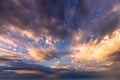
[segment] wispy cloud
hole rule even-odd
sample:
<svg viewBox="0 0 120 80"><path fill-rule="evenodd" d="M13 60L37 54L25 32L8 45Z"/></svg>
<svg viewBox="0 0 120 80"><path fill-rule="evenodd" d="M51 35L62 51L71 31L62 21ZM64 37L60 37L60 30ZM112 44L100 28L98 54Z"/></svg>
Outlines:
<svg viewBox="0 0 120 80"><path fill-rule="evenodd" d="M15 74L17 77L25 76L35 75L36 77L40 76L41 77L45 77L45 75L49 77L65 77L69 78L69 75L74 75L70 77L83 77L82 72L91 77L98 73L98 75L105 72L106 77L108 73L113 71L118 75L119 64L120 40L120 1L118 0L94 0L92 1L86 0L33 0L0 0L0 62L1 60L0 69L2 74L10 75L11 78ZM91 73L94 75L89 75L86 71L90 72L95 71L95 73ZM1 75L0 77L6 77Z"/></svg>

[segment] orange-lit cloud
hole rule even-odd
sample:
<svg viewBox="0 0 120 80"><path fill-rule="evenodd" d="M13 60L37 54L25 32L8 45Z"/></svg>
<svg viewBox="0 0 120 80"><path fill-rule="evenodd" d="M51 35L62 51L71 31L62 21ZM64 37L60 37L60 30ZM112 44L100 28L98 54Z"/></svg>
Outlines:
<svg viewBox="0 0 120 80"><path fill-rule="evenodd" d="M17 74L40 74L40 72L35 70L16 70L12 71L15 72Z"/></svg>
<svg viewBox="0 0 120 80"><path fill-rule="evenodd" d="M27 61L33 61L33 62L38 64L38 62L45 62L54 65L50 67L57 69L61 68L70 69L82 70L91 71L96 71L109 69L105 67L107 67L112 65L115 63L111 60L109 60L109 55L120 51L120 31L119 27L120 21L119 17L120 7L119 1L117 0L96 1L94 6L91 1L85 0L86 1L81 0L81 1L77 0L73 1L73 5L70 4L69 0L65 1L60 0L56 1L56 5L54 5L54 1L52 2L48 0L32 1L33 0L23 1L17 1L13 0L9 1L1 0L0 5L0 58L3 59L7 56L7 59L11 59L16 61L18 60L22 60L28 63ZM56 63L58 59L64 62L65 57L66 59L72 58L71 63L76 65L74 67L68 64L61 64L61 62ZM25 73L28 71L16 71L16 73ZM48 61L53 60L53 63L52 63ZM66 49L66 45L67 47L67 51ZM33 2L28 2L31 1ZM6 7L3 6L5 5ZM6 64L1 64L4 65Z"/></svg>
<svg viewBox="0 0 120 80"><path fill-rule="evenodd" d="M8 36L3 35L1 36L0 37L0 41L4 42L11 45L12 46L17 46L12 39ZM0 45L1 45L1 44L0 43Z"/></svg>
<svg viewBox="0 0 120 80"><path fill-rule="evenodd" d="M53 58L54 57L54 53L53 53L49 50L44 49L42 50L41 50L37 48L28 48L28 53L32 56L34 60L41 61L42 61Z"/></svg>
<svg viewBox="0 0 120 80"><path fill-rule="evenodd" d="M53 66L50 67L56 69L62 68L64 69L68 69L72 68L72 66L68 64L62 64L59 62L55 62Z"/></svg>
<svg viewBox="0 0 120 80"><path fill-rule="evenodd" d="M120 30L118 29L114 31L111 35L107 35L101 40L100 41L96 39L97 40L92 40L87 43L81 43L77 44L71 48L73 51L73 52L70 56L74 58L73 61L73 63L75 63L82 66L83 64L85 68L86 67L88 67L86 66L92 64L93 66L93 67L97 65L101 65L102 62L104 66L105 65L108 66L112 65L112 62L107 60L107 58L108 60L110 56L108 55L114 54L112 53L119 52L120 50ZM76 36L79 37L81 36Z"/></svg>

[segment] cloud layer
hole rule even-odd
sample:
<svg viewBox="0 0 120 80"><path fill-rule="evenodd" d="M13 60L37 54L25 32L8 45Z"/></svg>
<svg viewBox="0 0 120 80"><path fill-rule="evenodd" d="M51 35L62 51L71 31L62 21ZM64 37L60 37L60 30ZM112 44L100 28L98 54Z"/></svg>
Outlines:
<svg viewBox="0 0 120 80"><path fill-rule="evenodd" d="M109 76L109 72L114 72L116 76L120 73L117 70L119 69L119 65L120 59L119 61L120 43L119 45L120 39L120 0L91 0L93 1L85 0L23 0L0 0L0 57L1 62L0 66L0 74L1 74L0 78L6 77L2 74L10 75L8 77L13 77L14 74L17 77L25 76L26 77L33 75L38 78L42 77L44 78L46 74L49 77L69 78L86 77L100 77L101 73L105 72L105 76ZM68 75L74 75L70 77ZM91 74L90 76L89 71Z"/></svg>

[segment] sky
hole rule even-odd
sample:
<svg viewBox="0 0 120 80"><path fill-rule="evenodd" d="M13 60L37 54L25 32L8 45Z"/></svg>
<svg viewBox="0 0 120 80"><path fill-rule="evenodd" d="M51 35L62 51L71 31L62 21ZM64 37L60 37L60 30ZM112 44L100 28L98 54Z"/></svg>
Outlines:
<svg viewBox="0 0 120 80"><path fill-rule="evenodd" d="M7 78L11 79L16 78L43 78L41 79L48 78L63 78L67 79L80 78L115 78L119 77L120 73L120 0L0 0L0 78Z"/></svg>

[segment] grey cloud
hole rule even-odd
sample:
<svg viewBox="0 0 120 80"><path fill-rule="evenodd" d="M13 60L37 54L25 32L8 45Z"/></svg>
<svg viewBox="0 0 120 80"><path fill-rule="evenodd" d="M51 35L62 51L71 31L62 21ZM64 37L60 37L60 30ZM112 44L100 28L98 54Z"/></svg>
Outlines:
<svg viewBox="0 0 120 80"><path fill-rule="evenodd" d="M49 8L46 8L48 4L47 2L47 4L42 0L39 2L43 4L44 5L37 4L37 8L41 7L40 11L32 10L33 7L34 9L33 3L31 3L29 2L33 0L27 0L24 2L23 0L23 2L19 0L15 1L11 0L13 1L5 0L7 1L1 0L0 2L1 6L0 4L0 11L1 9L0 14L0 23L7 25L6 24L10 25L8 24L14 25L24 30L31 30L37 35L41 34L39 33L43 31L44 31L43 28L48 29L49 33L55 34L60 36L62 33L62 36L65 31L64 26L60 25L62 24L60 23L58 18L56 18L57 16L62 15L56 11L55 15L54 13L53 15L53 11L55 7L51 5L53 4L52 3L54 3L54 0L53 2L51 1L51 4L47 7ZM49 18L53 18L51 17L55 18L56 22L56 23L51 24L50 20L52 20ZM48 16L48 12L46 12L47 11L51 11L50 12ZM61 7L59 4L58 9ZM25 2L24 3L24 4L21 3ZM45 9L45 12L44 11ZM36 16L38 17L35 17Z"/></svg>
<svg viewBox="0 0 120 80"><path fill-rule="evenodd" d="M48 34L53 35L51 36L56 36L59 38L65 39L69 37L68 36L71 38L71 35L79 28L82 30L86 31L87 34L83 37L84 39L89 41L91 33L96 36L95 37L95 38L103 36L107 34L110 34L116 29L120 27L118 25L120 21L119 19L120 15L119 14L119 10L113 13L110 13L109 15L106 13L110 12L115 5L120 5L120 1L118 0L95 0L91 1L87 0L33 0L35 1L31 0L0 0L0 34L5 34L9 32L9 25L15 25L13 26L24 30L30 30L38 36L43 32L44 34L44 30L48 30ZM13 66L11 67L1 67L0 69L20 69L41 70L39 65L27 64L20 61L16 62L12 61L9 63ZM51 56L47 56L46 59L49 60L52 58L56 57L60 57L56 55L60 52L50 52L50 54L54 54ZM112 60L119 62L119 52L117 53L115 53L112 59ZM9 59L1 58L0 58L3 62L3 60L9 62ZM66 73L65 75L61 75L61 77L69 77ZM52 69L47 69L51 74L51 70L54 72ZM79 77L79 75L73 75L75 76L70 76L72 77L77 76L75 77ZM43 67L43 71L45 71L45 67L44 69ZM67 39L67 40L71 40L72 39ZM93 19L93 23L92 21Z"/></svg>
<svg viewBox="0 0 120 80"><path fill-rule="evenodd" d="M55 69L47 67L41 66L43 65L34 64L30 63L32 64L25 63L19 59L13 60L13 58L8 59L8 57L5 58L5 56L3 60L3 58L0 58L0 63L2 60L2 62L6 64L7 65L1 66L0 64L0 79L14 79L18 78L21 79L25 78L23 79L28 79L32 78L33 79L37 78L42 79L40 78L45 79L59 78L62 79L60 78L64 79L68 79L72 78L70 79L85 78L100 78L104 77L103 73L102 75L101 72L90 72L82 71L78 71L71 69L62 69L64 68ZM31 73L26 73L28 72L24 73L24 72L20 74L15 71L37 71L37 74ZM8 65L10 66L7 66Z"/></svg>
<svg viewBox="0 0 120 80"><path fill-rule="evenodd" d="M119 65L118 67L119 64L113 64L117 66L112 66L110 67L111 69L107 71L79 71L72 69L62 69L64 68L54 69L50 68L42 66L43 65L33 64L32 63L30 64L24 63L24 62L18 59L19 60L13 60L11 59L13 58L9 59L6 57L7 58L2 59L4 58L0 58L0 61L4 62L7 65L11 65L9 66L0 66L0 78L3 79L17 79L15 78L24 79L31 79L29 78L33 79L37 78L39 79L43 78L41 79L50 79L55 78L59 79L57 78L62 79L79 79L83 78L86 79L90 78L88 79L98 78L96 79L107 78L111 77L114 78L118 78L119 76L119 71L116 69L119 69ZM26 70L29 71L36 71L39 73L35 74L26 74L22 73L24 74L19 74L15 72L16 70L19 71L21 70L26 71ZM113 76L110 76L111 75Z"/></svg>
<svg viewBox="0 0 120 80"><path fill-rule="evenodd" d="M115 52L109 55L108 58L109 56L108 60L111 61L112 61L112 65L107 67L110 68L106 71L103 72L107 75L105 76L107 76L111 78L118 78L119 80L120 76L120 52L118 51L119 52Z"/></svg>
<svg viewBox="0 0 120 80"><path fill-rule="evenodd" d="M111 60L115 62L120 62L120 52L118 51L119 52L115 52L109 55L110 59Z"/></svg>
<svg viewBox="0 0 120 80"><path fill-rule="evenodd" d="M64 69L60 68L58 69L54 69L50 68L35 64L30 64L24 63L24 62L20 60L15 60L17 61L10 59L12 60L8 60L6 57L7 60L4 59L0 59L0 61L2 60L3 63L4 61L6 65L8 65L9 63L10 66L0 66L0 72L1 70L0 74L0 78L3 79L9 79L7 78L12 79L17 79L15 78L24 79L22 78L26 79L30 79L29 78L33 79L37 78L41 79L39 78L46 79L44 78L49 79L56 78L65 79L84 78L100 78L105 76L103 75L99 72L91 72L81 71L77 71L70 69ZM15 72L16 70L18 71L22 70L25 71L27 70L28 72L28 70L32 71L36 71L39 73L35 74L31 74L27 73L29 74L26 74L22 73L24 74L19 74Z"/></svg>
<svg viewBox="0 0 120 80"><path fill-rule="evenodd" d="M1 22L4 26L5 25L9 24L14 25L24 30L31 30L37 35L38 35L43 31L44 33L44 29L47 29L50 34L54 36L60 36L58 37L63 38L67 37L65 35L70 33L67 33L67 30L64 25L65 21L66 21L65 16L65 12L70 9L67 14L69 14L69 13L72 9L66 7L68 6L72 7L75 6L75 12L78 16L83 14L83 15L87 14L86 9L85 2L83 0L81 1L76 0L74 4L73 2L75 1L69 0L64 1L58 0L50 0L52 1L46 0L37 0L35 1L31 0L27 0L23 1L17 0L16 1L14 0L8 1L10 0L3 1L5 0L1 0L0 3L0 24ZM74 22L73 22L76 17L75 18L75 14L73 17L74 18L70 18L72 21L72 25L76 25L78 23ZM72 28L76 28L74 27L72 26ZM71 24L68 25L71 26ZM77 10L78 7L78 12ZM5 27L4 29L6 30ZM79 5L80 3L80 7ZM69 16L71 16L70 14ZM2 31L1 32L2 34Z"/></svg>

